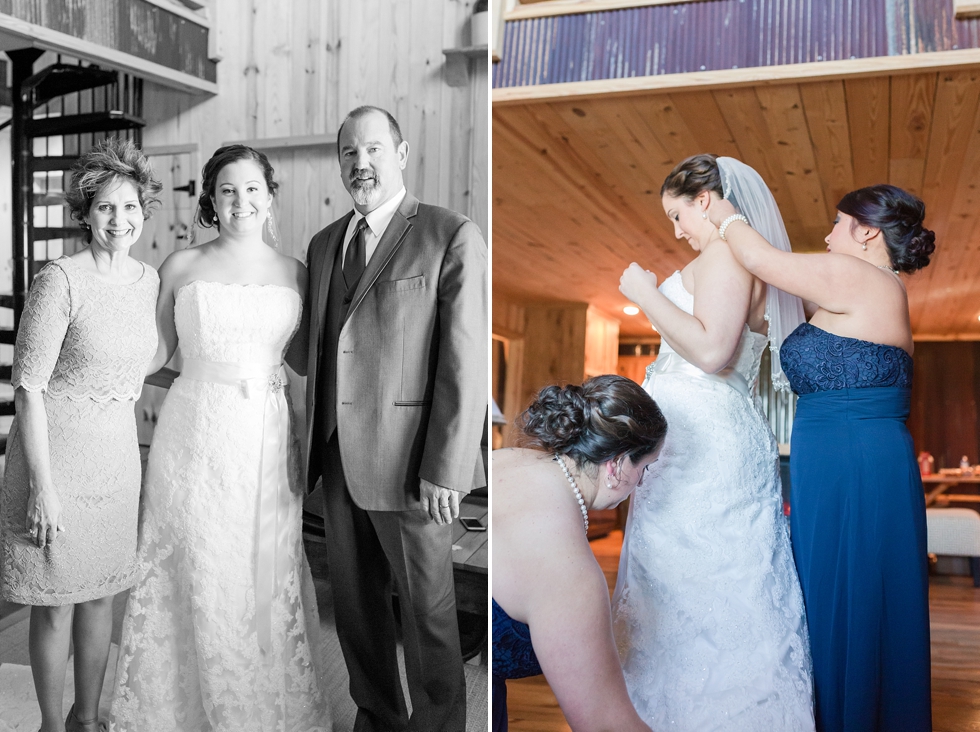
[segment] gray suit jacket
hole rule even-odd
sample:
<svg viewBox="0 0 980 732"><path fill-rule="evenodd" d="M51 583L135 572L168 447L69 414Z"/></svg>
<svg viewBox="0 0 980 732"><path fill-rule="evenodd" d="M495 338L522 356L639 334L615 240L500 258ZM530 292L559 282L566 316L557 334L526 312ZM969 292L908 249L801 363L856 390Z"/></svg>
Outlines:
<svg viewBox="0 0 980 732"><path fill-rule="evenodd" d="M424 203L407 193L381 239L358 284L341 331L337 354L321 354L321 339L332 268L353 212L334 222L314 236L308 249L309 293L290 365L306 375L310 489L319 476L319 460L313 458L323 445L311 445L316 404L319 358L337 358L337 431L348 490L357 506L367 510L406 510L419 508L419 478L466 494L474 485L475 468L479 465L481 436L488 402L488 250L477 226L460 214ZM306 364L295 364L295 353L307 350Z"/></svg>

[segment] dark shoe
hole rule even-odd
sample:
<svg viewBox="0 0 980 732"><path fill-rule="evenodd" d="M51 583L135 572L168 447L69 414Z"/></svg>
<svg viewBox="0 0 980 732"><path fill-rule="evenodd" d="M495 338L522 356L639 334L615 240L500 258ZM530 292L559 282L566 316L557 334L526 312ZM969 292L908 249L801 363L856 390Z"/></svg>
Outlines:
<svg viewBox="0 0 980 732"><path fill-rule="evenodd" d="M107 724L96 719L88 721L79 720L74 714L74 704L69 711L65 721L65 726L66 732L107 732Z"/></svg>

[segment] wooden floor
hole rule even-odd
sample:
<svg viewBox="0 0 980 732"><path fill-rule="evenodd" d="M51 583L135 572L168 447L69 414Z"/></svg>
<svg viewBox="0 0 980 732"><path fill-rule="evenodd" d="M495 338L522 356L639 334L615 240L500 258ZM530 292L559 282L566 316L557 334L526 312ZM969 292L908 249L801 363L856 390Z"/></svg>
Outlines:
<svg viewBox="0 0 980 732"><path fill-rule="evenodd" d="M980 588L974 588L970 577L934 576L930 578L930 608L932 651L932 687L934 732L980 732ZM508 681L508 699L510 732L571 732L544 677L539 676L526 679ZM592 541L591 546L605 574L610 591L614 588L623 534L616 530L605 538Z"/></svg>

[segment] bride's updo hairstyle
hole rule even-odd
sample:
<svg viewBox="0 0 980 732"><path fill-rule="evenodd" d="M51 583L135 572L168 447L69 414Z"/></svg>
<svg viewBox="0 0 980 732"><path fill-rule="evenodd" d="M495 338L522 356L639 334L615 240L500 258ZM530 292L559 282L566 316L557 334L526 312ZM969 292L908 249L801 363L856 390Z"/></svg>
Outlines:
<svg viewBox="0 0 980 732"><path fill-rule="evenodd" d="M524 435L524 444L552 453L569 456L583 470L627 454L634 463L660 447L666 435L667 422L654 400L635 382L616 375L604 375L591 378L581 385L553 386L544 387L517 422Z"/></svg>
<svg viewBox="0 0 980 732"><path fill-rule="evenodd" d="M685 159L675 167L665 179L660 192L662 198L665 194L677 198L684 198L692 200L701 193L705 191L713 191L723 198L723 190L721 178L716 156L712 154L700 154Z"/></svg>
<svg viewBox="0 0 980 732"><path fill-rule="evenodd" d="M845 195L837 205L838 210L853 217L861 225L879 229L882 233L892 267L902 272L911 273L928 265L935 248L935 236L933 231L923 228L922 224L925 213L925 204L917 197L900 188L885 184L855 190Z"/></svg>
<svg viewBox="0 0 980 732"><path fill-rule="evenodd" d="M218 175L226 166L241 160L250 160L256 163L262 171L269 192L275 197L280 185L274 180L274 170L266 155L260 151L245 145L235 144L218 148L202 169L202 189L198 201L197 223L204 228L216 227L220 232L220 224L213 203Z"/></svg>

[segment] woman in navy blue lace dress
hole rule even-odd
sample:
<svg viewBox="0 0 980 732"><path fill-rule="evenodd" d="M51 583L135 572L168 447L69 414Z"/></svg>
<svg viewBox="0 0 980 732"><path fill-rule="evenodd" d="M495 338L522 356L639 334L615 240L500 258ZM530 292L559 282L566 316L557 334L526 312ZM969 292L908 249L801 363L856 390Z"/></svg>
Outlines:
<svg viewBox="0 0 980 732"><path fill-rule="evenodd" d="M929 618L924 494L910 436L904 424L909 414L913 347L906 290L902 277L926 266L935 247L933 232L923 228L924 203L894 186L880 185L849 192L840 202L834 228L826 238L828 254L795 254L775 251L737 215L729 201L715 199L708 216L720 228L727 220L726 236L736 257L756 276L813 304L814 314L782 343L781 362L799 399L793 429L791 455L792 542L805 601L814 671L817 730L824 732L926 732L931 729Z"/></svg>
<svg viewBox="0 0 980 732"><path fill-rule="evenodd" d="M520 425L530 449L497 450L493 456L493 732L507 731L506 680L544 673L572 729L650 732L630 703L613 637L608 586L587 541L587 509L612 508L627 498L643 478L647 466L655 462L668 426L658 406L640 386L622 377L609 375L591 378L581 386L545 387L521 418Z"/></svg>

